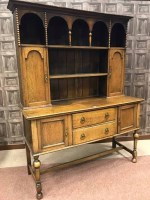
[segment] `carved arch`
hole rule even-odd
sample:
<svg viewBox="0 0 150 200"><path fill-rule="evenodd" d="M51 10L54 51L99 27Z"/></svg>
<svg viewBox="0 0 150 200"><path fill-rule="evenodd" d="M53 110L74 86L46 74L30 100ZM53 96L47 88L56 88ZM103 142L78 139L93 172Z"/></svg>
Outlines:
<svg viewBox="0 0 150 200"><path fill-rule="evenodd" d="M27 61L28 58L30 53L31 54L32 52L36 52L40 55L41 59L44 59L43 52L42 50L35 50L31 49L33 50L24 52L24 56Z"/></svg>
<svg viewBox="0 0 150 200"><path fill-rule="evenodd" d="M114 55L118 53L120 56L122 60L123 58L123 56L121 52L119 51L115 51L112 55L112 59L113 61Z"/></svg>
<svg viewBox="0 0 150 200"><path fill-rule="evenodd" d="M21 21L23 16L27 14L33 14L38 16L41 20L43 24L44 27L44 14L39 12L31 11L27 10L29 11L25 10L21 10L21 12L18 11L18 13L19 25L21 25Z"/></svg>

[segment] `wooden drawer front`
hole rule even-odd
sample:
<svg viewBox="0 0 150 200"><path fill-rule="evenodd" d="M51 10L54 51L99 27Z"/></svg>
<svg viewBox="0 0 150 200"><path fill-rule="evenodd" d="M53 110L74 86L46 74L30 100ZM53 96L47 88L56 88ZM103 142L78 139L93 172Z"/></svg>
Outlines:
<svg viewBox="0 0 150 200"><path fill-rule="evenodd" d="M111 108L109 109L99 110L95 111L87 112L76 114L73 115L73 128L78 128L91 125L102 123L109 121L113 121L114 120L117 118L117 113L115 108Z"/></svg>
<svg viewBox="0 0 150 200"><path fill-rule="evenodd" d="M116 122L109 122L111 123L107 123L100 125L84 128L77 129L73 131L73 143L74 145L77 144L88 142L93 140L97 140L103 138L105 138L109 136L113 135L117 133L117 127Z"/></svg>
<svg viewBox="0 0 150 200"><path fill-rule="evenodd" d="M129 105L121 106L119 109L119 114L118 118L119 117L118 121L119 127L119 132L123 132L131 130L136 128L137 126L137 104L131 104L133 105Z"/></svg>

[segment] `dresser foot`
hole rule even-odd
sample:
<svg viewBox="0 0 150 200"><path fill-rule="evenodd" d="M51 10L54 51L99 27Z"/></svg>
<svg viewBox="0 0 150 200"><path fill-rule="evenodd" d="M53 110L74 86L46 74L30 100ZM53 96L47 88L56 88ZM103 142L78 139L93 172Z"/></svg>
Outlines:
<svg viewBox="0 0 150 200"><path fill-rule="evenodd" d="M43 197L43 193L40 191L42 191L42 187L40 182L39 182L37 183L36 184L36 188L37 192L36 197L38 199L42 199Z"/></svg>
<svg viewBox="0 0 150 200"><path fill-rule="evenodd" d="M139 136L138 132L137 134L136 132L136 130L133 135L134 141L133 154L132 162L135 163L137 162L137 143Z"/></svg>

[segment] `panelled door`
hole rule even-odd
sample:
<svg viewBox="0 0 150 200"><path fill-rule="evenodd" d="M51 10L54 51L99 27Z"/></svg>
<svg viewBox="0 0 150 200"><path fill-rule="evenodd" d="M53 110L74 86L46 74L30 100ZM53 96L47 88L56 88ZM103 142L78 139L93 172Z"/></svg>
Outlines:
<svg viewBox="0 0 150 200"><path fill-rule="evenodd" d="M119 107L118 118L118 133L121 133L131 131L139 127L139 106L136 104L131 104L122 106Z"/></svg>
<svg viewBox="0 0 150 200"><path fill-rule="evenodd" d="M72 134L71 127L71 121L70 116L66 116L68 115L64 116L60 116L56 117L48 118L37 120L37 140L38 146L37 148L39 152L47 151L52 150L59 149L67 146L72 144L72 137L71 132Z"/></svg>
<svg viewBox="0 0 150 200"><path fill-rule="evenodd" d="M21 73L23 81L22 85L23 95L23 102L24 106L37 106L47 104L49 103L49 97L50 99L49 90L49 85L47 57L47 52L45 48L33 47L22 47L21 50L22 58Z"/></svg>
<svg viewBox="0 0 150 200"><path fill-rule="evenodd" d="M117 96L123 94L124 80L124 50L116 49L110 49L109 52L109 62L108 79L108 96Z"/></svg>

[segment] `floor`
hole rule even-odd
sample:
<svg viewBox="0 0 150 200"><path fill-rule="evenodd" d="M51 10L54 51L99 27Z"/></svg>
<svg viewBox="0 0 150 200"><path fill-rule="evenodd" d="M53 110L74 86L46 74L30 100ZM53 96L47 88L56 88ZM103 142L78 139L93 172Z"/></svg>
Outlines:
<svg viewBox="0 0 150 200"><path fill-rule="evenodd" d="M40 158L41 162L45 164L50 163L54 164L57 163L61 163L77 159L91 154L97 153L104 150L112 148L111 147L111 143L98 143L94 144L89 144L83 145L79 147L75 147L68 150L59 151L41 156ZM27 165L26 164L26 160L25 149L19 149L15 150L10 150L0 151L0 168L23 166ZM139 141L138 142L138 156L150 155L150 140L141 140ZM126 157L131 157L131 155L127 152L124 150L122 150L118 152L120 153L114 153L110 155L105 156L103 159L112 158L121 158L125 156ZM133 149L133 144L132 140L127 142L123 142L123 144L132 149Z"/></svg>

